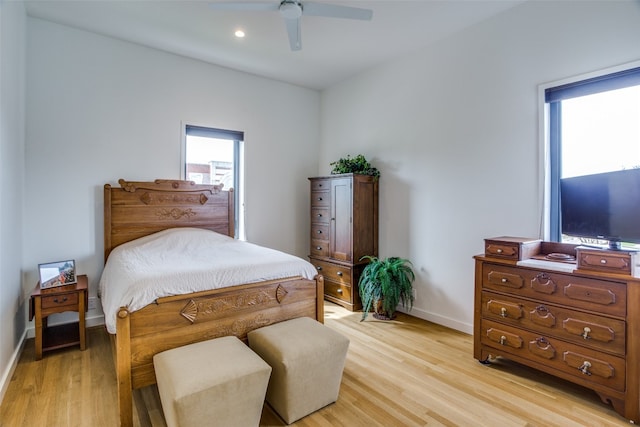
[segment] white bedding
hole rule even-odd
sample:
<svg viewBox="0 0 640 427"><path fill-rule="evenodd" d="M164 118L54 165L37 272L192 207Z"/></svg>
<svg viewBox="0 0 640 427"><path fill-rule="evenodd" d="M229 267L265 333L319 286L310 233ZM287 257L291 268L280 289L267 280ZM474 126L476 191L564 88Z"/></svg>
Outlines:
<svg viewBox="0 0 640 427"><path fill-rule="evenodd" d="M208 230L193 228L177 228L163 231L120 245L111 252L104 269L99 286L106 326L109 333L116 334L116 314L120 307L126 307L131 312L141 309L160 297L183 294L243 284L296 276L313 279L317 273L313 265L301 258L278 251L228 237Z"/></svg>

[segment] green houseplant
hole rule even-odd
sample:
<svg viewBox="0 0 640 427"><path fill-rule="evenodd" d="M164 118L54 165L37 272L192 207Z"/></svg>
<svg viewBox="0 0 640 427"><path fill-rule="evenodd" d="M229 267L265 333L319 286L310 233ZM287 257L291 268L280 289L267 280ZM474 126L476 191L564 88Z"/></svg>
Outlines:
<svg viewBox="0 0 640 427"><path fill-rule="evenodd" d="M381 176L379 170L371 165L361 153L353 158L349 155L329 164L333 167L331 174L353 173L367 175L377 177Z"/></svg>
<svg viewBox="0 0 640 427"><path fill-rule="evenodd" d="M371 256L363 256L361 260L368 259L369 263L364 268L359 280L359 291L363 307L363 313L361 321L365 320L369 311L373 309L375 318L383 320L389 320L395 317L396 308L400 302L404 308L412 308L414 299L412 285L415 277L410 260L397 257L392 257L381 259Z"/></svg>

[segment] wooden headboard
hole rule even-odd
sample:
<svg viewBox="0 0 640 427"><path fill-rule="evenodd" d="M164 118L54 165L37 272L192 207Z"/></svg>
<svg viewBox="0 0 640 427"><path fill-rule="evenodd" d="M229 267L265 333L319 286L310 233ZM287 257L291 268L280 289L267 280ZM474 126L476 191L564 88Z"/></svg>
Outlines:
<svg viewBox="0 0 640 427"><path fill-rule="evenodd" d="M222 185L206 185L196 184L192 181L170 180L156 180L152 182L136 182L119 179L120 187L113 187L109 184L104 185L104 257L105 263L112 249L123 243L166 229L178 227L193 227L209 229L233 237L235 228L234 219L234 190L222 191Z"/></svg>

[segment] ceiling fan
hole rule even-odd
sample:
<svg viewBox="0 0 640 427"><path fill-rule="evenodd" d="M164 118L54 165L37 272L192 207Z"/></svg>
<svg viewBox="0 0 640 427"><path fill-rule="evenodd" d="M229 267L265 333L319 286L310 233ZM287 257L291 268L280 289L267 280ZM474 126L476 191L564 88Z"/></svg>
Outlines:
<svg viewBox="0 0 640 427"><path fill-rule="evenodd" d="M291 50L296 51L301 49L301 19L302 15L362 20L372 20L373 10L360 8L331 4L297 0L283 0L278 3L256 2L235 2L231 1L210 3L210 7L214 9L221 10L252 11L278 11L285 21L289 39Z"/></svg>

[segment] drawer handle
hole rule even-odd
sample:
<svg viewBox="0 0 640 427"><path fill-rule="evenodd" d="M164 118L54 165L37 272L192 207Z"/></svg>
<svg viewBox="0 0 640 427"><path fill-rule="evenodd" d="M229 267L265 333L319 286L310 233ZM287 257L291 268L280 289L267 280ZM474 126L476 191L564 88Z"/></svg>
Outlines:
<svg viewBox="0 0 640 427"><path fill-rule="evenodd" d="M543 305L540 305L536 307L536 311L542 314L544 314L548 313L548 309Z"/></svg>
<svg viewBox="0 0 640 427"><path fill-rule="evenodd" d="M604 265L605 263L606 265L607 261L606 259L602 259L601 258L600 263Z"/></svg>
<svg viewBox="0 0 640 427"><path fill-rule="evenodd" d="M322 234L322 230L318 230L317 233L318 234Z"/></svg>
<svg viewBox="0 0 640 427"><path fill-rule="evenodd" d="M504 251L501 249L497 249L496 251L497 253L501 253Z"/></svg>
<svg viewBox="0 0 640 427"><path fill-rule="evenodd" d="M343 292L342 289L337 289L337 293L340 294L344 293Z"/></svg>
<svg viewBox="0 0 640 427"><path fill-rule="evenodd" d="M501 345L505 345L507 340L506 335L505 337L504 335L500 337L500 343Z"/></svg>
<svg viewBox="0 0 640 427"><path fill-rule="evenodd" d="M548 340L546 338L542 337L538 337L537 339L536 337L536 345L539 347L547 347L549 344Z"/></svg>
<svg viewBox="0 0 640 427"><path fill-rule="evenodd" d="M322 214L317 214L317 217L321 218L322 216Z"/></svg>
<svg viewBox="0 0 640 427"><path fill-rule="evenodd" d="M322 197L318 197L317 199L318 201L322 201L324 199Z"/></svg>
<svg viewBox="0 0 640 427"><path fill-rule="evenodd" d="M585 326L583 330L584 331L582 335L582 336L585 340L590 339L589 334L590 332L591 334L591 330L590 328Z"/></svg>
<svg viewBox="0 0 640 427"><path fill-rule="evenodd" d="M58 298L54 298L53 302L54 301L56 303L62 303L67 301L68 300L67 297L63 297L62 301L59 301Z"/></svg>
<svg viewBox="0 0 640 427"><path fill-rule="evenodd" d="M338 270L337 275L341 277L342 275L343 277L343 274L340 270L339 272Z"/></svg>
<svg viewBox="0 0 640 427"><path fill-rule="evenodd" d="M318 266L316 267L318 271L321 271L322 269L322 267L320 266Z"/></svg>
<svg viewBox="0 0 640 427"><path fill-rule="evenodd" d="M505 318L508 316L507 309L508 308L502 307L501 310L501 315L504 319Z"/></svg>
<svg viewBox="0 0 640 427"><path fill-rule="evenodd" d="M502 278L501 281L501 283L507 283L508 281L508 279L506 278Z"/></svg>
<svg viewBox="0 0 640 427"><path fill-rule="evenodd" d="M323 248L321 246L317 246L316 249L316 250L320 250Z"/></svg>
<svg viewBox="0 0 640 427"><path fill-rule="evenodd" d="M578 368L582 373L586 375L591 376L591 372L589 372L589 368L592 366L590 362L586 361L584 361L582 365Z"/></svg>

